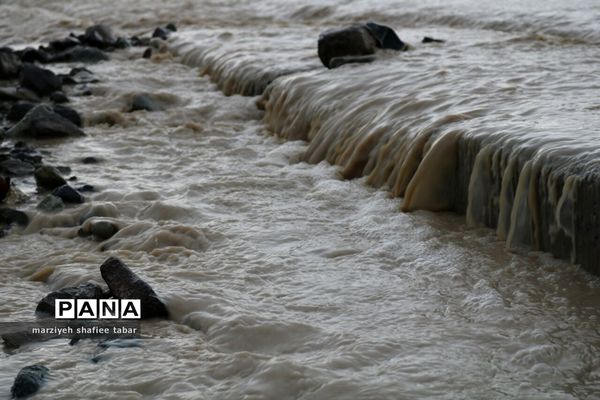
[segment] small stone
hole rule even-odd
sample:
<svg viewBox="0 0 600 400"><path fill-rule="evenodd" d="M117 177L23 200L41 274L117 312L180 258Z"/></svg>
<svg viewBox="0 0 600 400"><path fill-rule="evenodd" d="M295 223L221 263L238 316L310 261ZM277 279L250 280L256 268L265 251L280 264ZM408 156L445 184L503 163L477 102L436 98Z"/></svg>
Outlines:
<svg viewBox="0 0 600 400"><path fill-rule="evenodd" d="M55 103L64 103L69 102L69 100L65 94L64 92L60 91L55 91L57 92L53 92L50 96L50 100Z"/></svg>
<svg viewBox="0 0 600 400"><path fill-rule="evenodd" d="M53 195L48 195L37 205L37 209L46 212L55 212L62 211L65 207L64 203L61 198Z"/></svg>
<svg viewBox="0 0 600 400"><path fill-rule="evenodd" d="M144 52L142 56L142 57L146 59L150 59L152 55L152 50L151 48L147 48Z"/></svg>
<svg viewBox="0 0 600 400"><path fill-rule="evenodd" d="M34 176L36 184L39 188L51 191L57 188L66 184L65 179L61 175L58 169L52 166L47 165L43 165L35 169Z"/></svg>
<svg viewBox="0 0 600 400"><path fill-rule="evenodd" d="M101 241L107 240L113 236L118 232L120 228L114 223L110 221L106 220L99 220L95 221L90 221L89 225L79 230L80 236L92 235L96 240Z"/></svg>
<svg viewBox="0 0 600 400"><path fill-rule="evenodd" d="M11 396L16 399L21 399L29 396L39 391L39 390L44 383L49 373L48 368L38 364L24 367L19 372L11 388Z"/></svg>
<svg viewBox="0 0 600 400"><path fill-rule="evenodd" d="M427 36L422 39L422 43L444 43L445 41L446 40L437 39L429 37L428 38Z"/></svg>
<svg viewBox="0 0 600 400"><path fill-rule="evenodd" d="M59 187L53 190L52 194L62 199L66 203L71 203L80 204L85 202L85 197L76 190L67 184Z"/></svg>
<svg viewBox="0 0 600 400"><path fill-rule="evenodd" d="M159 38L163 40L167 40L168 36L170 35L171 31L163 28L157 27L154 31L152 35L152 38Z"/></svg>
<svg viewBox="0 0 600 400"><path fill-rule="evenodd" d="M140 38L137 36L133 36L130 38L130 42L132 46L140 47L147 46L150 44L150 38Z"/></svg>
<svg viewBox="0 0 600 400"><path fill-rule="evenodd" d="M87 156L89 157L85 157L80 161L84 164L96 164L100 162L101 161L97 158L92 156Z"/></svg>

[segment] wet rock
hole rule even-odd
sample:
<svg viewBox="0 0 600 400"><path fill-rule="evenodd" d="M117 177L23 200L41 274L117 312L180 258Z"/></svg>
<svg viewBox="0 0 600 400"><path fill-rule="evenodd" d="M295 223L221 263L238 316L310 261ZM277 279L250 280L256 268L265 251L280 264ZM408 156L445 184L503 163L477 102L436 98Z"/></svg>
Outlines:
<svg viewBox="0 0 600 400"><path fill-rule="evenodd" d="M73 36L69 36L65 38L58 40L50 41L48 47L50 51L55 52L61 52L73 47L81 45L81 41L77 37Z"/></svg>
<svg viewBox="0 0 600 400"><path fill-rule="evenodd" d="M174 23L170 23L165 26L166 29L172 32L176 32L177 30L176 25Z"/></svg>
<svg viewBox="0 0 600 400"><path fill-rule="evenodd" d="M171 31L164 28L158 27L153 31L152 38L159 38L163 40L167 40L171 32Z"/></svg>
<svg viewBox="0 0 600 400"><path fill-rule="evenodd" d="M34 166L40 165L42 160L42 156L37 150L32 147L28 146L22 141L18 141L10 151L9 156L15 159L23 161L31 164Z"/></svg>
<svg viewBox="0 0 600 400"><path fill-rule="evenodd" d="M150 44L150 38L141 38L137 36L134 36L130 38L130 42L132 46L140 47L147 46Z"/></svg>
<svg viewBox="0 0 600 400"><path fill-rule="evenodd" d="M377 24L373 22L369 22L364 25L368 29L372 36L376 41L376 46L381 49L390 49L400 51L407 49L407 45L402 41L400 39L392 28L382 25Z"/></svg>
<svg viewBox="0 0 600 400"><path fill-rule="evenodd" d="M108 220L100 219L98 220L88 220L82 227L78 232L79 236L84 237L93 236L95 240L99 241L103 241L108 239L115 235L121 228L115 223Z"/></svg>
<svg viewBox="0 0 600 400"><path fill-rule="evenodd" d="M36 184L39 188L51 191L57 188L66 184L65 179L61 175L57 168L48 165L44 165L35 169L34 176Z"/></svg>
<svg viewBox="0 0 600 400"><path fill-rule="evenodd" d="M44 139L71 136L84 136L83 131L75 124L68 119L57 113L49 105L40 104L31 109L16 125L7 132L7 136L12 137L28 137L36 139Z"/></svg>
<svg viewBox="0 0 600 400"><path fill-rule="evenodd" d="M75 88L73 93L72 94L76 96L90 96L92 95L92 91L87 85L83 84L84 85L77 85Z"/></svg>
<svg viewBox="0 0 600 400"><path fill-rule="evenodd" d="M138 94L132 97L131 105L129 111L131 112L140 110L153 111L158 111L162 109L153 99L150 95L146 94Z"/></svg>
<svg viewBox="0 0 600 400"><path fill-rule="evenodd" d="M147 48L144 52L142 56L142 57L146 59L150 59L152 56L152 50L151 48Z"/></svg>
<svg viewBox="0 0 600 400"><path fill-rule="evenodd" d="M84 164L98 164L100 161L101 160L97 158L92 156L87 156L89 157L85 157L80 161Z"/></svg>
<svg viewBox="0 0 600 400"><path fill-rule="evenodd" d="M392 29L388 27L370 22L365 24L356 24L345 28L330 30L323 33L319 36L318 43L318 55L323 64L328 68L334 68L341 65L352 62L369 62L373 60L376 49L384 49L405 50L407 47L398 37Z"/></svg>
<svg viewBox="0 0 600 400"><path fill-rule="evenodd" d="M8 113L6 117L9 121L18 121L22 119L32 108L34 108L37 103L26 101L18 101L17 103L13 104Z"/></svg>
<svg viewBox="0 0 600 400"><path fill-rule="evenodd" d="M106 282L113 296L120 299L141 299L142 318L168 318L168 311L165 305L158 297L152 288L118 259L111 257L104 262L100 267L101 275Z"/></svg>
<svg viewBox="0 0 600 400"><path fill-rule="evenodd" d="M112 217L119 214L117 208L113 205L108 206L100 204L96 204L91 206L89 210L81 215L79 221L79 225L83 225L88 219L95 217Z"/></svg>
<svg viewBox="0 0 600 400"><path fill-rule="evenodd" d="M53 92L50 96L50 100L55 103L64 103L69 102L69 100L65 94L65 93L61 91L56 91L58 92Z"/></svg>
<svg viewBox="0 0 600 400"><path fill-rule="evenodd" d="M7 48L0 48L0 79L8 79L17 78L21 64L20 58L11 49Z"/></svg>
<svg viewBox="0 0 600 400"><path fill-rule="evenodd" d="M17 53L20 57L21 61L24 63L36 63L34 62L43 63L48 63L51 57L46 51L42 49L27 48Z"/></svg>
<svg viewBox="0 0 600 400"><path fill-rule="evenodd" d="M100 82L94 75L91 71L85 68L73 68L68 75L62 75L63 83L66 84L73 84L92 83Z"/></svg>
<svg viewBox="0 0 600 400"><path fill-rule="evenodd" d="M85 202L85 197L75 189L67 184L65 184L53 190L52 194L62 199L65 203L69 203L80 204Z"/></svg>
<svg viewBox="0 0 600 400"><path fill-rule="evenodd" d="M43 298L38 304L36 308L36 313L46 313L54 315L55 310L55 299L103 299L109 297L108 293L103 291L101 287L95 284L89 283L85 284L82 284L76 287L68 287L52 292Z"/></svg>
<svg viewBox="0 0 600 400"><path fill-rule="evenodd" d="M15 224L19 225L24 226L28 225L29 221L28 215L23 212L14 209L6 208L0 208L0 225L9 226Z"/></svg>
<svg viewBox="0 0 600 400"><path fill-rule="evenodd" d="M90 192L95 192L95 187L91 185L87 184L85 184L83 185L79 186L76 188L79 192L83 193Z"/></svg>
<svg viewBox="0 0 600 400"><path fill-rule="evenodd" d="M429 37L428 38L427 36L422 39L422 43L444 43L445 41L446 40L437 39Z"/></svg>
<svg viewBox="0 0 600 400"><path fill-rule="evenodd" d="M11 181L10 177L0 177L0 202L4 200L10 191L11 187Z"/></svg>
<svg viewBox="0 0 600 400"><path fill-rule="evenodd" d="M39 96L47 96L56 91L60 91L62 88L62 80L51 71L28 63L22 65L19 75L19 84L23 87L31 90Z"/></svg>
<svg viewBox="0 0 600 400"><path fill-rule="evenodd" d="M33 164L29 162L14 158L10 158L0 161L0 172L4 174L9 176L16 177L28 176L33 173L35 168Z"/></svg>
<svg viewBox="0 0 600 400"><path fill-rule="evenodd" d="M41 211L48 212L56 212L64 210L65 205L61 198L53 195L48 195L37 205L37 209Z"/></svg>
<svg viewBox="0 0 600 400"><path fill-rule="evenodd" d="M41 365L30 365L21 369L16 377L11 389L11 396L16 399L21 399L37 393L44 383L49 373L49 369Z"/></svg>
<svg viewBox="0 0 600 400"><path fill-rule="evenodd" d="M56 54L51 58L53 62L70 62L93 63L109 60L109 56L100 49L88 46L76 46Z"/></svg>
<svg viewBox="0 0 600 400"><path fill-rule="evenodd" d="M70 107L63 105L54 105L52 108L54 112L61 116L65 118L77 126L82 128L83 123L80 115L77 111Z"/></svg>
<svg viewBox="0 0 600 400"><path fill-rule="evenodd" d="M32 91L28 89L19 87L2 87L0 90L0 101L7 101L11 102L16 101L22 101L20 100L39 102L40 98Z"/></svg>
<svg viewBox="0 0 600 400"><path fill-rule="evenodd" d="M110 27L102 24L98 24L87 28L84 34L78 38L80 41L90 46L95 47L102 49L106 49L112 47L116 43L117 39L114 35Z"/></svg>
<svg viewBox="0 0 600 400"><path fill-rule="evenodd" d="M123 37L118 37L114 45L115 48L119 49L123 49L127 48L131 46L131 44L128 39L127 39Z"/></svg>

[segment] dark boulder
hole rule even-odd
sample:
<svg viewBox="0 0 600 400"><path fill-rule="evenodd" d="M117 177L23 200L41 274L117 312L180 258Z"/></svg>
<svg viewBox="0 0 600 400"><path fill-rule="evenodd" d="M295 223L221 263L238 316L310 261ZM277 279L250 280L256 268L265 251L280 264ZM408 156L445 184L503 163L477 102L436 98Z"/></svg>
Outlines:
<svg viewBox="0 0 600 400"><path fill-rule="evenodd" d="M369 22L365 24L356 24L345 28L330 30L323 33L319 36L318 43L318 55L323 64L328 68L333 68L347 63L360 62L369 62L374 60L373 56L377 49L407 50L407 45L399 39L395 32L389 27Z"/></svg>
<svg viewBox="0 0 600 400"><path fill-rule="evenodd" d="M48 50L55 52L61 52L76 46L81 45L81 41L77 37L73 36L69 36L65 38L58 40L54 40L49 42Z"/></svg>
<svg viewBox="0 0 600 400"><path fill-rule="evenodd" d="M39 390L44 383L49 373L48 368L40 365L31 365L23 368L19 371L11 388L11 396L15 399L21 399L29 396L39 391Z"/></svg>
<svg viewBox="0 0 600 400"><path fill-rule="evenodd" d="M46 212L57 212L63 210L65 206L61 198L53 195L48 195L37 205L37 209Z"/></svg>
<svg viewBox="0 0 600 400"><path fill-rule="evenodd" d="M51 71L28 63L22 65L19 75L19 84L23 87L31 90L39 96L47 96L56 91L60 91L62 88L62 80Z"/></svg>
<svg viewBox="0 0 600 400"><path fill-rule="evenodd" d="M54 62L71 62L94 63L109 60L109 56L101 50L97 48L88 46L83 46L79 45L58 53L52 56L51 60Z"/></svg>
<svg viewBox="0 0 600 400"><path fill-rule="evenodd" d="M6 208L0 208L0 225L6 226L10 226L15 224L23 226L27 226L29 222L29 217L23 212L14 209Z"/></svg>
<svg viewBox="0 0 600 400"><path fill-rule="evenodd" d="M21 61L24 63L36 63L34 62L42 63L46 63L50 62L51 56L43 49L25 48L27 49L22 50L16 53L20 56Z"/></svg>
<svg viewBox="0 0 600 400"><path fill-rule="evenodd" d="M77 111L70 107L62 105L54 105L52 108L54 112L73 123L75 125L82 128L83 123L81 117Z"/></svg>
<svg viewBox="0 0 600 400"><path fill-rule="evenodd" d="M31 109L16 125L7 132L7 136L12 137L28 137L36 139L46 139L73 136L85 136L84 132L75 124L68 119L57 113L49 105L40 104Z"/></svg>
<svg viewBox="0 0 600 400"><path fill-rule="evenodd" d="M38 104L36 103L25 101L19 101L12 106L7 115L7 119L11 121L20 121L24 116ZM74 124L81 128L82 125L82 121L81 117L77 111L67 106L61 105L53 105L52 110L56 113L72 122Z"/></svg>
<svg viewBox="0 0 600 400"><path fill-rule="evenodd" d="M108 285L113 297L120 299L141 299L142 318L168 318L168 311L166 307L151 287L117 258L111 257L102 264L100 268L102 277Z"/></svg>
<svg viewBox="0 0 600 400"><path fill-rule="evenodd" d="M80 41L90 46L95 47L102 49L106 49L114 46L117 40L112 31L110 27L102 24L98 24L87 28L84 34L78 37Z"/></svg>
<svg viewBox="0 0 600 400"><path fill-rule="evenodd" d="M67 184L65 184L53 190L52 194L62 199L64 203L69 203L80 204L85 202L85 197L78 191Z"/></svg>
<svg viewBox="0 0 600 400"><path fill-rule="evenodd" d="M35 181L38 188L44 189L50 191L55 189L66 184L65 179L61 175L57 168L48 165L44 165L35 169L34 174Z"/></svg>
<svg viewBox="0 0 600 400"><path fill-rule="evenodd" d="M36 309L36 313L46 313L54 315L55 311L55 299L100 299L109 298L108 293L104 292L100 286L90 283L82 284L76 287L68 287L52 292L43 298L38 304Z"/></svg>
<svg viewBox="0 0 600 400"><path fill-rule="evenodd" d="M445 41L446 40L437 39L429 37L425 37L422 39L422 43L444 43Z"/></svg>
<svg viewBox="0 0 600 400"><path fill-rule="evenodd" d="M80 67L71 69L68 75L63 75L61 76L63 80L63 84L73 84L92 83L100 82L94 75L91 71L86 68Z"/></svg>
<svg viewBox="0 0 600 400"><path fill-rule="evenodd" d="M20 58L11 49L7 48L0 48L0 79L8 79L17 78L21 64Z"/></svg>
<svg viewBox="0 0 600 400"><path fill-rule="evenodd" d="M382 25L377 24L373 22L369 22L364 25L369 31L376 42L377 47L381 49L389 49L401 51L406 50L407 46L404 42L402 42L393 29L389 27Z"/></svg>

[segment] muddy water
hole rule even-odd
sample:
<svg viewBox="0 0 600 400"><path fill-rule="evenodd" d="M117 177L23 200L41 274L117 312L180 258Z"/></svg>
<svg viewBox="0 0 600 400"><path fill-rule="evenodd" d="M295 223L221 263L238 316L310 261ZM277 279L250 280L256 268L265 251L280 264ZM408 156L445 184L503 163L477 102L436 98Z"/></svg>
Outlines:
<svg viewBox="0 0 600 400"><path fill-rule="evenodd" d="M126 34L143 33L172 20L181 28L168 45L171 50L151 60L142 59L140 47L111 54L111 61L89 67L102 82L92 85L92 97L72 97L72 105L86 116L85 139L35 144L47 152L46 163L71 166L78 180L99 188L86 204L55 214L35 213L37 199L31 179L16 182L32 198L25 205L33 220L28 228L1 239L1 320L7 321L31 319L36 302L51 290L90 281L102 283L98 266L110 255L119 256L149 282L167 303L173 320L144 323L142 347L108 349L91 362L98 350L92 340L69 346L66 339L30 344L11 354L0 354L0 396L6 396L18 368L40 362L51 369L51 379L36 398L82 399L249 399L596 398L599 392L598 281L578 268L543 253L520 250L510 252L492 229L467 227L463 216L425 211L402 213L403 199L387 195L395 189L383 179L376 189L369 175L346 181L333 151L330 157L317 157L319 135L351 133L344 127L378 126L382 134L409 124L418 133L447 115L474 114L482 118L456 118L462 126L437 129L436 134L459 130L478 136L531 135L533 142L555 126L554 140L563 144L567 127L594 146L591 128L596 120L591 93L595 79L582 60L597 56L586 43L594 43L593 5L553 2L545 10L525 5L504 8L458 2L452 8L408 3L406 13L391 2L374 6L365 2L339 3L168 2L139 1L126 3L53 1L0 5L1 44L12 45L40 42L104 21ZM314 54L315 37L323 27L358 19L382 19L415 45L422 34L452 38L447 46L418 47L402 59L384 53L379 65L342 67L338 73L321 70ZM100 243L78 237L79 221L91 208L124 227L113 239ZM132 98L137 93L157 94L165 111L125 113ZM251 95L279 75L271 90L281 101L261 112L256 105L266 99ZM101 158L100 165L84 165L79 161L86 155ZM540 45L539 60L523 57ZM505 59L509 55L523 62L519 69ZM530 39L531 30L544 35L547 40ZM73 65L52 65L56 71L66 71ZM512 131L500 131L502 116ZM576 82L586 72L591 83ZM567 47L564 36L578 42ZM504 84L494 77L501 70Z"/></svg>

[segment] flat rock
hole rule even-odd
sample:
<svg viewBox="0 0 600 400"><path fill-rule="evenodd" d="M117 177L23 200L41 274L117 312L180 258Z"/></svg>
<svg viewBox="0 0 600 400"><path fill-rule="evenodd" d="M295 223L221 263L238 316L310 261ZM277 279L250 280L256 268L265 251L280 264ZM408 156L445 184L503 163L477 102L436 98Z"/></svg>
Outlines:
<svg viewBox="0 0 600 400"><path fill-rule="evenodd" d="M38 364L24 367L19 371L11 388L11 396L16 399L20 399L25 398L39 391L39 390L44 383L49 373L48 368Z"/></svg>
<svg viewBox="0 0 600 400"><path fill-rule="evenodd" d="M54 111L51 106L40 104L31 109L16 125L7 132L7 136L11 137L28 137L36 139L44 139L57 138L71 136L84 136L84 132L75 124Z"/></svg>
<svg viewBox="0 0 600 400"><path fill-rule="evenodd" d="M168 318L168 311L166 307L151 287L117 258L111 257L104 262L100 268L102 277L108 285L113 297L120 299L141 299L142 318Z"/></svg>
<svg viewBox="0 0 600 400"><path fill-rule="evenodd" d="M54 315L55 311L55 299L101 299L108 298L108 293L103 290L100 286L92 283L85 283L87 284L82 284L76 287L68 287L52 292L44 297L38 304L36 308L36 313L46 313Z"/></svg>
<svg viewBox="0 0 600 400"><path fill-rule="evenodd" d="M47 96L56 91L62 90L62 80L55 74L51 71L26 62L21 67L19 75L19 84L23 87L31 90L39 96Z"/></svg>
<svg viewBox="0 0 600 400"><path fill-rule="evenodd" d="M65 184L53 190L52 194L62 199L66 203L72 203L79 204L85 202L85 197L75 189L67 184Z"/></svg>

